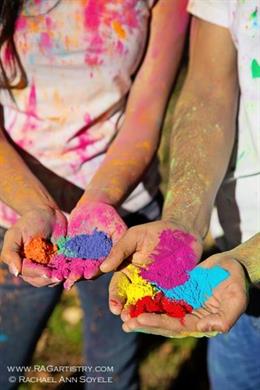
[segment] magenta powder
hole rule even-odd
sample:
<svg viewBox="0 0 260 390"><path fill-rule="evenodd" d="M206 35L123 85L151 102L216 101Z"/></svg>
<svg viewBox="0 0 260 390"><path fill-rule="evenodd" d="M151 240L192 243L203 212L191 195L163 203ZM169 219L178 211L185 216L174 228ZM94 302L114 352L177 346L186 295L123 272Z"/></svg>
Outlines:
<svg viewBox="0 0 260 390"><path fill-rule="evenodd" d="M98 272L100 264L102 263L102 260L84 260L80 258L68 258L62 254L54 255L49 263L48 267L52 269L52 277L60 280L67 279L71 274L80 278L89 279L93 277Z"/></svg>
<svg viewBox="0 0 260 390"><path fill-rule="evenodd" d="M153 262L148 265L147 268L141 270L141 276L149 282L166 289L170 289L186 282L189 278L188 272L194 268L196 264L196 256L192 248L192 244L195 240L193 236L187 233L185 233L179 230L174 231L167 229L160 234L159 242L151 256Z"/></svg>

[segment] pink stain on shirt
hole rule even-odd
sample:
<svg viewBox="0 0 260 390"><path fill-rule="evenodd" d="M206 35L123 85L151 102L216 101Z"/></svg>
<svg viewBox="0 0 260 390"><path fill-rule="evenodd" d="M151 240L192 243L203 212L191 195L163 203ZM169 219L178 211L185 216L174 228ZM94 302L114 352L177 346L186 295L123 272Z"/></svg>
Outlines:
<svg viewBox="0 0 260 390"><path fill-rule="evenodd" d="M28 115L30 116L37 117L36 111L37 103L36 87L34 81L32 81L32 82L29 95L28 98L27 106L26 110Z"/></svg>
<svg viewBox="0 0 260 390"><path fill-rule="evenodd" d="M40 36L40 41L39 43L41 50L46 51L50 50L52 47L52 42L50 37L48 33L46 32L42 32Z"/></svg>
<svg viewBox="0 0 260 390"><path fill-rule="evenodd" d="M174 231L167 229L161 233L159 242L151 256L154 261L141 271L141 276L149 282L158 284L161 288L170 289L186 282L189 278L188 272L196 266L196 256L191 246L195 240L193 236L187 233L185 233L179 230Z"/></svg>
<svg viewBox="0 0 260 390"><path fill-rule="evenodd" d="M94 31L98 30L101 20L102 13L104 12L105 4L106 2L102 0L88 0L85 8L84 15L84 21L86 28L91 30Z"/></svg>
<svg viewBox="0 0 260 390"><path fill-rule="evenodd" d="M18 19L16 23L16 30L18 31L25 30L25 29L27 26L27 18L25 16L21 15Z"/></svg>

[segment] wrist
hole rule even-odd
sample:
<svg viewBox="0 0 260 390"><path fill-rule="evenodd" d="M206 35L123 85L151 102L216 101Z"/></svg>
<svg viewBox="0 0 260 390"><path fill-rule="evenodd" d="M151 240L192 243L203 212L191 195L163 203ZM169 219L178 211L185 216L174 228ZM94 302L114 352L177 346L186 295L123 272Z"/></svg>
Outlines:
<svg viewBox="0 0 260 390"><path fill-rule="evenodd" d="M56 210L59 210L59 208L57 204L53 201L49 201L45 200L47 201L41 201L37 202L37 201L30 202L26 205L21 208L20 215L22 216L27 213L32 211L33 210L41 210L49 213L54 214Z"/></svg>
<svg viewBox="0 0 260 390"><path fill-rule="evenodd" d="M246 270L251 283L255 284L260 282L260 232L250 239L237 247L230 251L230 253Z"/></svg>
<svg viewBox="0 0 260 390"><path fill-rule="evenodd" d="M188 232L196 236L202 241L205 237L208 231L210 218L210 212L205 212L202 207L199 207L198 204L179 204L179 205L175 202L170 202L172 203L166 201L163 209L163 213L162 218L166 221L182 227Z"/></svg>
<svg viewBox="0 0 260 390"><path fill-rule="evenodd" d="M113 194L113 191L109 190L92 187L86 189L83 195L79 201L78 204L79 205L90 203L102 203L115 207L119 205L120 203L121 197L120 197L116 194L116 190Z"/></svg>

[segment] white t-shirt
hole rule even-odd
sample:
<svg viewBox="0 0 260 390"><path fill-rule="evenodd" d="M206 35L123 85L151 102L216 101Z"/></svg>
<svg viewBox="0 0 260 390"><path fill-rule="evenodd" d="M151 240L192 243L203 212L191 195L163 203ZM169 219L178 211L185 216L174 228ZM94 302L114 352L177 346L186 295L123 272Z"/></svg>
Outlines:
<svg viewBox="0 0 260 390"><path fill-rule="evenodd" d="M229 248L234 246L260 231L260 0L190 0L187 10L192 14L206 21L229 29L235 46L237 50L239 80L241 93L239 109L237 146L234 156L234 162L225 179L217 197L217 204L219 219Z"/></svg>
<svg viewBox="0 0 260 390"><path fill-rule="evenodd" d="M15 40L17 50L28 79L27 88L13 90L16 104L10 99L9 95L5 90L0 90L0 101L4 108L5 128L15 144L33 156L46 168L82 189L86 187L100 165L110 145L120 128L125 105L125 100L132 84L132 78L138 67L144 53L148 36L151 10L155 0L27 0L16 25ZM135 190L122 207L127 211L137 211L149 203L158 190L156 182L157 176L153 170L152 180L146 178ZM0 226L7 227L16 220L14 212L0 202ZM0 53L8 72L10 61L10 54L5 46Z"/></svg>

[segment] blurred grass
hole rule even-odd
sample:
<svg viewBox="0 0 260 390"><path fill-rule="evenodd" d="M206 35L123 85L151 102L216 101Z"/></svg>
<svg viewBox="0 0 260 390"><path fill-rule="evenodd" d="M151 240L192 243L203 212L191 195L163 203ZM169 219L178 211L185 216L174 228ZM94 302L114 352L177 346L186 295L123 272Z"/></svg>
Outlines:
<svg viewBox="0 0 260 390"><path fill-rule="evenodd" d="M140 368L141 390L156 390L183 389L196 385L196 390L208 390L208 385L205 360L206 341L192 338L180 339L168 339L154 336L144 335L144 341L142 349L140 352ZM43 365L71 366L84 364L82 356L82 341L83 337L82 324L82 314L79 301L74 288L71 292L67 292L63 294L60 304L56 307L49 321L47 326L40 339L33 357L32 364ZM169 151L169 142L173 110L185 76L185 67L180 74L168 107L159 154L161 164L162 186L162 191L164 192L167 184ZM19 390L23 390L28 389L32 390L51 389L57 388L57 385L37 383L19 386ZM58 378L59 374L53 374L54 378ZM50 377L51 373L47 373L46 376ZM43 373L40 374L43 378Z"/></svg>

